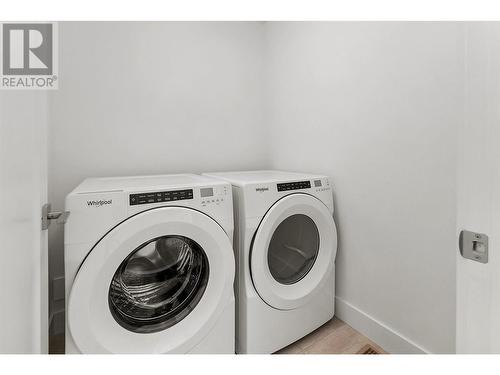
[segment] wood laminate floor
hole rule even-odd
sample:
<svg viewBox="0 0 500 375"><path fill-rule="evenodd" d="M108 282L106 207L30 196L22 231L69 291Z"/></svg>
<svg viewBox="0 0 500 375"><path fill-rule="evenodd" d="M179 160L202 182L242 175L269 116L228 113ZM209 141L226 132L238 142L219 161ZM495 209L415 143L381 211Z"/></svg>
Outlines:
<svg viewBox="0 0 500 375"><path fill-rule="evenodd" d="M313 332L296 342L277 352L276 354L359 354L360 351L365 351L369 346L377 352L381 354L387 354L383 349L376 344L341 320L334 318Z"/></svg>

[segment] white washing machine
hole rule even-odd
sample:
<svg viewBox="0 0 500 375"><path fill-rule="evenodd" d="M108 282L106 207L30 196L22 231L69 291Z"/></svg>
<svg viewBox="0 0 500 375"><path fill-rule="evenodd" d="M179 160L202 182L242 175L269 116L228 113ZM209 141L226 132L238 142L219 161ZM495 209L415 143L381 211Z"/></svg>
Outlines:
<svg viewBox="0 0 500 375"><path fill-rule="evenodd" d="M290 344L316 329L332 318L334 314L334 264L337 248L337 234L333 216L333 202L332 189L326 176L274 171L249 171L243 172L208 173L207 175L232 183L235 209L235 231L234 244L237 261L236 291L237 307L236 349L238 353L272 353Z"/></svg>
<svg viewBox="0 0 500 375"><path fill-rule="evenodd" d="M233 286L235 269L232 245L233 226L231 185L208 177L187 175L176 175L87 179L66 197L66 210L70 212L65 228L66 320L66 353L234 353L234 297Z"/></svg>

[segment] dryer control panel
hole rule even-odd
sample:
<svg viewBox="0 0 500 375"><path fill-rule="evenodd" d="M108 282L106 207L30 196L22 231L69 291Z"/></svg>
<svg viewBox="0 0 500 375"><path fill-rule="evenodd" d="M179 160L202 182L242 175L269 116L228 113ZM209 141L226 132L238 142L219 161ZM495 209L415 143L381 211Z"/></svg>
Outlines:
<svg viewBox="0 0 500 375"><path fill-rule="evenodd" d="M278 192L285 191L311 188L311 182L309 181L296 181L298 182L279 183L277 184L277 188Z"/></svg>
<svg viewBox="0 0 500 375"><path fill-rule="evenodd" d="M193 199L193 189L186 189L184 190L165 191L159 192L153 192L130 194L129 197L129 202L131 206L136 205L156 203L165 202L176 201L180 200Z"/></svg>

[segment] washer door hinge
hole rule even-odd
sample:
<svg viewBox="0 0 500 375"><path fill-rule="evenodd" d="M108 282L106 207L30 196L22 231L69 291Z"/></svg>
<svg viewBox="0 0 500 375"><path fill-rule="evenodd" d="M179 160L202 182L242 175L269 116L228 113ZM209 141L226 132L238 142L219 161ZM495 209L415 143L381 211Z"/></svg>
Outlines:
<svg viewBox="0 0 500 375"><path fill-rule="evenodd" d="M67 218L69 215L69 211L51 211L51 203L47 203L42 206L42 213L41 222L42 230L47 230L51 222L51 220L56 220L57 224L62 224L66 223Z"/></svg>

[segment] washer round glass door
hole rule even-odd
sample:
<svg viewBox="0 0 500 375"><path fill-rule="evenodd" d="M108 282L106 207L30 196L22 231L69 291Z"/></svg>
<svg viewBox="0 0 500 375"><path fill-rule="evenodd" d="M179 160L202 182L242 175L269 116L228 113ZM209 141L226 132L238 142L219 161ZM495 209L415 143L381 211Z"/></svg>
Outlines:
<svg viewBox="0 0 500 375"><path fill-rule="evenodd" d="M331 212L321 201L311 195L300 193L295 193L286 196L275 203L263 218L257 230L253 241L250 264L253 283L259 295L266 303L275 308L285 310L293 309L303 305L322 287L332 269L336 253L337 241L336 228Z"/></svg>
<svg viewBox="0 0 500 375"><path fill-rule="evenodd" d="M196 242L186 237L173 235L167 235L148 241L132 252L122 263L113 276L109 292L109 304L113 317L123 327L133 332L144 333L158 332L170 327L180 321L192 311L200 300L208 283L209 271L208 260L204 251Z"/></svg>
<svg viewBox="0 0 500 375"><path fill-rule="evenodd" d="M108 232L91 250L81 265L70 291L67 315L68 329L81 353L183 353L188 351L207 335L233 295L234 257L230 241L223 229L212 219L199 211L180 207L162 207L142 212L129 218Z"/></svg>

